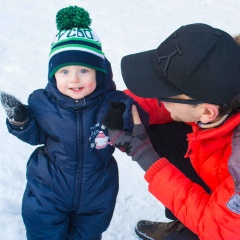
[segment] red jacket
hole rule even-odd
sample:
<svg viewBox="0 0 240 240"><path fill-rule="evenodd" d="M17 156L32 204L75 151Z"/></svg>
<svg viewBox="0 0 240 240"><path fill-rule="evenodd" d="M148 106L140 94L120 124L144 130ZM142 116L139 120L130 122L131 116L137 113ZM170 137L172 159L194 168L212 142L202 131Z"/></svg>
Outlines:
<svg viewBox="0 0 240 240"><path fill-rule="evenodd" d="M173 165L169 163L168 159L163 158L154 163L146 173L145 178L149 184L149 191L167 207L172 211L179 220L191 230L198 235L201 240L240 240L240 187L238 184L240 173L240 144L235 144L233 150L233 136L235 142L240 143L240 128L236 128L240 123L240 112L232 116L222 125L216 128L208 129L204 130L196 127L193 132L188 135L188 150L186 156L190 158L192 164L196 171L209 187L213 193L209 194L200 186L192 182ZM145 99L136 97L127 90L126 93L134 97L145 110L150 114L151 124L163 123L171 120L170 116L166 112L164 106L159 107L157 99Z"/></svg>

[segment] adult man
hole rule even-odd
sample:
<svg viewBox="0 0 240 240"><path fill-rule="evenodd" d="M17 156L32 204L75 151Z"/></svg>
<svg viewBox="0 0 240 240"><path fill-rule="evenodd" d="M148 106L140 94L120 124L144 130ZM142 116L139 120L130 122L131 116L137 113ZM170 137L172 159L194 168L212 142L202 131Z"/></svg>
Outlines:
<svg viewBox="0 0 240 240"><path fill-rule="evenodd" d="M240 239L240 161L237 156L240 152L238 145L240 133L240 116L237 96L240 90L240 48L231 36L223 31L204 24L190 24L180 28L168 37L157 49L130 55L123 57L121 65L123 78L129 90L128 91L150 115L150 124L156 124L163 123L158 130L159 138L154 130L154 139L151 144L144 128L141 124L135 106L133 110L134 128L131 132L124 132L116 130L109 123L110 139L114 145L129 155L146 171L145 178L149 184L149 191L167 207L177 219L169 224L146 221L140 221L136 228L136 233L143 239L186 240L190 239L213 240ZM187 134L188 134L188 145L185 157L189 158L194 170L189 166L189 162L183 160ZM190 123L192 127L191 133L186 123ZM173 119L179 123L166 123ZM158 101L162 102L164 106L158 105ZM119 103L119 108L123 107ZM114 113L114 108L110 114ZM185 163L188 167L184 168Z"/></svg>

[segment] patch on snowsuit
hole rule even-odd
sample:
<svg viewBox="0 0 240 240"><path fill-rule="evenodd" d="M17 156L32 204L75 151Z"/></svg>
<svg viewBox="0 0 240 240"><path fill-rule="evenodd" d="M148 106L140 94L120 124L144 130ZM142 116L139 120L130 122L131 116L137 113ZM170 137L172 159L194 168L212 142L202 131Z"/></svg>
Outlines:
<svg viewBox="0 0 240 240"><path fill-rule="evenodd" d="M109 138L107 134L108 134L106 127L99 122L99 123L90 128L91 132L91 135L89 139L91 148L102 149L104 149L109 144L111 145L110 139Z"/></svg>

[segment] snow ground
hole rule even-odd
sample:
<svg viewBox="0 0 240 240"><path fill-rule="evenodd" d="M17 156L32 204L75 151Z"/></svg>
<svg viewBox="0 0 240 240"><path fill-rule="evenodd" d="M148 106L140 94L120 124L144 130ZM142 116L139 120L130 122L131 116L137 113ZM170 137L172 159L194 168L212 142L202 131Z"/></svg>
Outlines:
<svg viewBox="0 0 240 240"><path fill-rule="evenodd" d="M67 0L63 1L49 0L19 0L8 0L1 3L0 64L0 89L16 96L25 104L30 93L37 88L44 88L47 82L47 70L50 45L56 33L55 16L58 10L69 5L78 5L88 10L93 21L92 26L99 36L102 42L104 52L112 64L115 81L119 90L125 89L120 70L120 60L124 55L156 48L162 41L176 29L182 25L199 22L205 23L224 30L232 34L239 33L238 25L240 5L239 0L200 0L196 1L188 0L170 0L166 1L160 0L147 0L143 1L135 0L104 0L100 1L92 0ZM5 124L5 112L0 107L0 223L0 240L26 240L24 227L21 216L21 201L26 182L25 177L26 162L34 148L20 141L8 133ZM119 164L120 178L120 190L114 215L110 226L103 236L103 240L134 240L138 239L134 232L135 225L140 219L159 220L167 220L164 215L164 207L152 196L147 192L147 185L142 177L144 173L139 166L122 153L116 150L115 156Z"/></svg>

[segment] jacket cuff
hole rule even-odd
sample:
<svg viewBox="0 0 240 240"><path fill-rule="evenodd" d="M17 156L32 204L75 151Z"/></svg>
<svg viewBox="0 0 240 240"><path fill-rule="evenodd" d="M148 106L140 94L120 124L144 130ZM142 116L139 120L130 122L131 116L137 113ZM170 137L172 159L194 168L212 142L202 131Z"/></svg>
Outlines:
<svg viewBox="0 0 240 240"><path fill-rule="evenodd" d="M161 158L153 164L151 166L148 170L144 176L145 180L149 183L150 183L156 174L166 166L171 163L165 158Z"/></svg>
<svg viewBox="0 0 240 240"><path fill-rule="evenodd" d="M124 122L123 125L123 129L121 130L126 131L132 131L133 127L132 109L133 102L134 101L130 98L128 98L122 101L121 102L125 104L125 110L123 114L123 118Z"/></svg>
<svg viewBox="0 0 240 240"><path fill-rule="evenodd" d="M21 130L25 129L29 126L30 122L30 117L28 117L27 120L21 123L16 122L12 121L7 118L7 122L6 120L7 125L11 126L12 129L17 130Z"/></svg>

